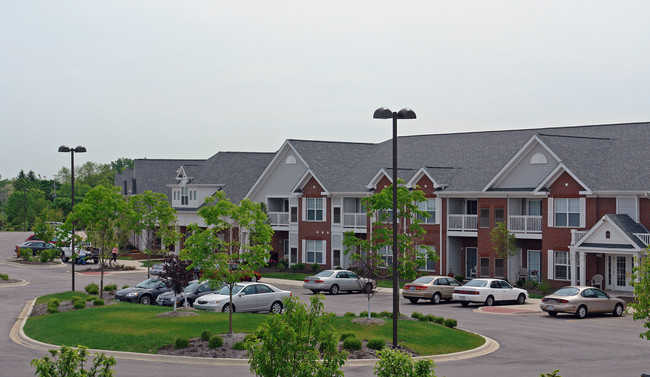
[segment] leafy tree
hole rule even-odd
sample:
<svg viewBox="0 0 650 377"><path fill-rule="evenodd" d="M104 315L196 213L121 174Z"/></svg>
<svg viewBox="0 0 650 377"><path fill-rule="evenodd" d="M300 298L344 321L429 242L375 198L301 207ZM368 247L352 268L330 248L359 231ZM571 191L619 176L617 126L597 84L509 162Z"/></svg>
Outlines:
<svg viewBox="0 0 650 377"><path fill-rule="evenodd" d="M128 198L128 204L130 211L130 228L134 233L142 238L145 248L144 252L148 257L148 266L151 265L151 256L161 252L160 248L155 249L155 241L158 237L161 241L161 246L170 246L174 244L180 236L175 229L176 222L175 211L170 205L165 194L159 193L154 193L151 191L145 191L145 193L134 195ZM147 274L150 278L150 267L147 267Z"/></svg>
<svg viewBox="0 0 650 377"><path fill-rule="evenodd" d="M508 230L505 222L498 222L494 228L490 232L490 242L497 256L504 259L518 254L519 250L516 244L516 237Z"/></svg>
<svg viewBox="0 0 650 377"><path fill-rule="evenodd" d="M634 320L643 320L646 331L640 334L640 337L650 340L650 256L650 246L647 247L640 258L636 257L637 266L634 267L633 272L633 280L634 294L636 298L636 301L629 304L634 310L633 317Z"/></svg>
<svg viewBox="0 0 650 377"><path fill-rule="evenodd" d="M100 298L103 298L104 269L106 262L111 256L111 250L122 242L127 236L129 214L126 201L120 193L118 187L108 188L101 186L97 186L88 192L83 202L75 205L74 210L68 217L66 221L66 228L71 229L73 224L77 224L85 229L88 239L94 246L99 248L99 254L101 275L100 280Z"/></svg>
<svg viewBox="0 0 650 377"><path fill-rule="evenodd" d="M83 376L92 377L110 377L116 374L111 368L116 365L114 357L109 357L102 353L95 353L91 368L88 370L84 369L84 365L89 355L87 346L80 346L77 348L73 348L63 345L60 350L49 350L51 357L47 356L40 359L33 359L30 364L36 368L35 375L41 377L79 377Z"/></svg>
<svg viewBox="0 0 650 377"><path fill-rule="evenodd" d="M289 297L284 299L285 312L281 315L272 315L265 324L261 325L256 332L254 337L250 337L246 342L251 372L262 377L292 376L300 377L307 376L344 376L341 368L347 358L347 352L339 352L337 332L331 322L332 313L326 315L322 301L324 296L320 295L311 296L309 309L296 297Z"/></svg>
<svg viewBox="0 0 650 377"><path fill-rule="evenodd" d="M379 359L374 368L374 374L380 377L435 377L433 370L435 366L434 361L427 359L421 359L416 362L407 354L401 351L386 347L377 352Z"/></svg>
<svg viewBox="0 0 650 377"><path fill-rule="evenodd" d="M16 190L9 196L5 210L8 218L8 221L13 229L31 229L35 219L44 209L49 208L49 203L46 199L43 191L36 189L26 189L24 190Z"/></svg>
<svg viewBox="0 0 650 377"><path fill-rule="evenodd" d="M230 302L232 302L232 289L235 284L255 271L266 265L266 261L270 255L273 230L267 222L268 218L259 204L246 199L235 205L220 191L205 201L206 205L197 212L208 228L204 229L195 224L190 225L190 235L185 241L185 248L180 252L181 259L188 259L192 261L191 267L202 268L203 276L210 280L213 287L225 283L230 289ZM232 310L230 310L229 321L229 333L232 333Z"/></svg>
<svg viewBox="0 0 650 377"><path fill-rule="evenodd" d="M189 268L191 262L182 260L176 255L168 255L165 259L165 268L159 276L162 279L168 280L171 284L171 287L175 294L175 295L179 295L184 292L184 288L188 286L189 282L194 279L194 273ZM176 309L176 300L174 300L174 312ZM187 306L187 302L185 300L185 306Z"/></svg>
<svg viewBox="0 0 650 377"><path fill-rule="evenodd" d="M133 159L125 158L118 158L117 160L110 162L111 168L115 173L120 173L126 169L126 168L130 168L134 167L134 161Z"/></svg>
<svg viewBox="0 0 650 377"><path fill-rule="evenodd" d="M55 230L45 222L49 221L48 220L48 211L44 210L35 221L35 224L33 229L35 237L40 240L48 242L52 240L54 236Z"/></svg>

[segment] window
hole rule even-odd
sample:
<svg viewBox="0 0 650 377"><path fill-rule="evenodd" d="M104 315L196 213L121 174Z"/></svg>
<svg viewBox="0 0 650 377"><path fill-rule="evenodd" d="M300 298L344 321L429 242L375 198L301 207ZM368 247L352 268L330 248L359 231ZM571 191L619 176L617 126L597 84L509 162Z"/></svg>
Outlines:
<svg viewBox="0 0 650 377"><path fill-rule="evenodd" d="M339 207L334 207L333 210L333 220L332 220L334 224L340 224L341 222L341 208Z"/></svg>
<svg viewBox="0 0 650 377"><path fill-rule="evenodd" d="M476 215L477 214L478 202L477 200L467 200L466 203L466 214L472 214Z"/></svg>
<svg viewBox="0 0 650 377"><path fill-rule="evenodd" d="M323 240L307 240L306 244L307 260L308 263L314 263L323 264Z"/></svg>
<svg viewBox="0 0 650 377"><path fill-rule="evenodd" d="M188 188L186 187L182 187L181 190L181 205L188 205L189 197L188 192Z"/></svg>
<svg viewBox="0 0 650 377"><path fill-rule="evenodd" d="M341 250L337 249L334 249L333 252L333 261L332 265L334 268L342 266L341 265Z"/></svg>
<svg viewBox="0 0 650 377"><path fill-rule="evenodd" d="M569 251L554 251L555 265L555 280L570 280L570 270Z"/></svg>
<svg viewBox="0 0 650 377"><path fill-rule="evenodd" d="M495 224L506 221L505 220L504 217L504 210L502 209L495 209Z"/></svg>
<svg viewBox="0 0 650 377"><path fill-rule="evenodd" d="M425 201L417 203L420 210L429 214L429 217L425 217L420 215L417 216L419 220L426 224L436 224L436 202L435 198L427 198Z"/></svg>
<svg viewBox="0 0 650 377"><path fill-rule="evenodd" d="M307 198L307 221L323 221L323 198Z"/></svg>
<svg viewBox="0 0 650 377"><path fill-rule="evenodd" d="M561 198L563 199L555 199L555 226L560 227L580 227L580 198L574 198L568 199Z"/></svg>
<svg viewBox="0 0 650 377"><path fill-rule="evenodd" d="M489 277L489 272L490 262L489 258L480 258L480 267L479 276L482 277Z"/></svg>
<svg viewBox="0 0 650 377"><path fill-rule="evenodd" d="M496 258L495 261L495 277L505 277L505 266L504 259L500 258Z"/></svg>
<svg viewBox="0 0 650 377"><path fill-rule="evenodd" d="M480 227L483 228L489 228L490 224L490 210L488 209L481 209L480 212Z"/></svg>
<svg viewBox="0 0 650 377"><path fill-rule="evenodd" d="M298 221L298 208L294 206L290 208L290 222L293 223L297 223Z"/></svg>
<svg viewBox="0 0 650 377"><path fill-rule="evenodd" d="M530 200L527 202L528 206L528 215L533 216L541 216L541 201L539 200Z"/></svg>
<svg viewBox="0 0 650 377"><path fill-rule="evenodd" d="M417 248L419 254L418 259L423 259L425 263L424 264L423 266L419 268L419 270L430 271L436 271L436 263L435 259L429 259L427 254L427 250L423 247L420 245L418 245ZM433 246L429 246L432 250L435 254L435 247Z"/></svg>
<svg viewBox="0 0 650 377"><path fill-rule="evenodd" d="M380 249L379 250L379 254L381 258L384 262L386 267L387 266L392 266L392 261L393 257L392 252L392 248L388 246L385 246Z"/></svg>

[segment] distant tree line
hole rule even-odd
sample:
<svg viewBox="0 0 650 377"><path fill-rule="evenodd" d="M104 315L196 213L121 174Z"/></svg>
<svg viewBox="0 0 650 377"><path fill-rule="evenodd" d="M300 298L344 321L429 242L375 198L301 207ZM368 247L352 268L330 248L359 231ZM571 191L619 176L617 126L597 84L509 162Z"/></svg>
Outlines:
<svg viewBox="0 0 650 377"><path fill-rule="evenodd" d="M43 217L50 221L56 221L63 222L71 210L71 173L69 167L62 167L55 175L53 179L48 179L35 174L32 170L26 173L21 169L16 177L7 179L0 176L0 230L31 230L37 217ZM120 172L129 167L133 167L133 159L121 158L106 164L102 164L90 161L75 167L75 203L81 203L89 190L97 186L103 186L109 188L114 186L115 174Z"/></svg>

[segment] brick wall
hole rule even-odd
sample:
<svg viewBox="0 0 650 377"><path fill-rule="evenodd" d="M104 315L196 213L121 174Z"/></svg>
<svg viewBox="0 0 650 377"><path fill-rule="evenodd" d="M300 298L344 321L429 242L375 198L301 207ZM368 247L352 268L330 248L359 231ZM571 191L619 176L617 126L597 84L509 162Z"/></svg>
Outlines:
<svg viewBox="0 0 650 377"><path fill-rule="evenodd" d="M331 198L327 198L325 205L323 208L326 217L326 221L302 221L302 214L305 209L303 207L303 201L299 199L299 227L298 225L299 237L298 251L300 263L308 264L308 261L302 259L303 252L302 247L302 240L322 240L326 241L326 246L323 251L323 260L325 268L331 268L330 252L331 248ZM323 189L315 179L311 178L303 188L303 197L308 198L325 198L322 194Z"/></svg>

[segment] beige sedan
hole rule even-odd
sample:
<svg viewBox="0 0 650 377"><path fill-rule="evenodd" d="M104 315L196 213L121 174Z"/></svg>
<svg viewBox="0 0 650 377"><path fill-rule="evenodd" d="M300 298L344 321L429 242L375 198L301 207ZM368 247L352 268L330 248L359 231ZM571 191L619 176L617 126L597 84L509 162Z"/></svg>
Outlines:
<svg viewBox="0 0 650 377"><path fill-rule="evenodd" d="M620 298L615 298L601 290L590 286L568 286L559 289L551 295L544 297L539 307L553 317L559 312L574 314L576 318L582 319L586 317L588 313L611 313L616 317L621 316L624 311L626 306L626 302Z"/></svg>
<svg viewBox="0 0 650 377"><path fill-rule="evenodd" d="M431 300L432 303L437 304L443 299L448 301L452 299L452 295L455 287L459 287L462 285L453 278L444 276L422 276L411 283L405 284L402 291L403 297L409 299L410 302L415 304L421 299Z"/></svg>

